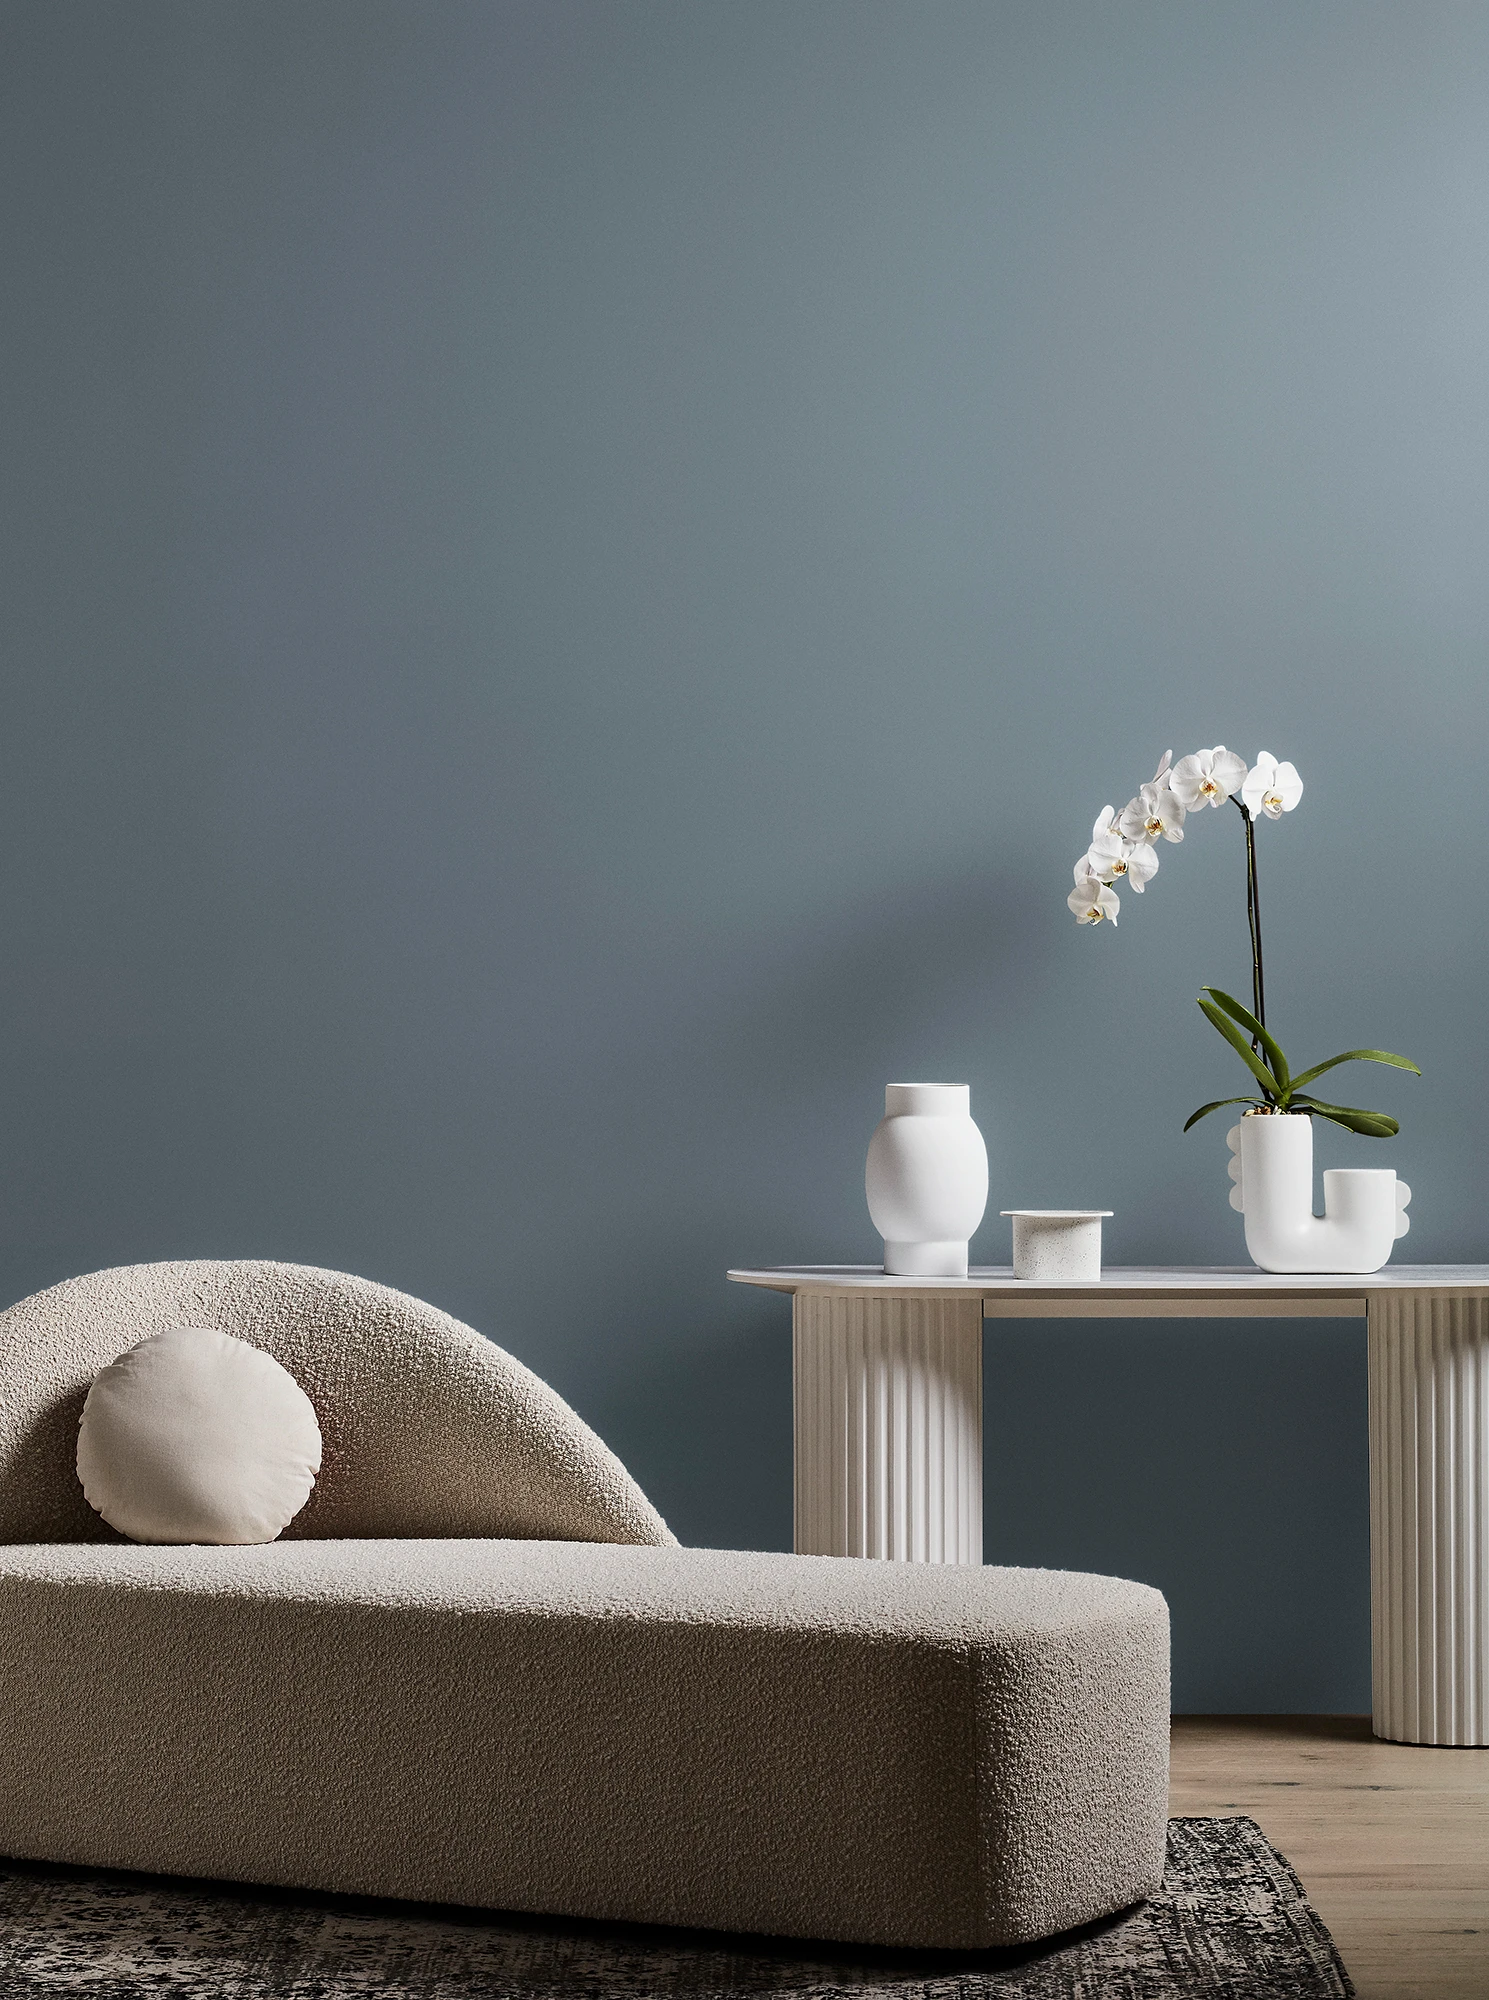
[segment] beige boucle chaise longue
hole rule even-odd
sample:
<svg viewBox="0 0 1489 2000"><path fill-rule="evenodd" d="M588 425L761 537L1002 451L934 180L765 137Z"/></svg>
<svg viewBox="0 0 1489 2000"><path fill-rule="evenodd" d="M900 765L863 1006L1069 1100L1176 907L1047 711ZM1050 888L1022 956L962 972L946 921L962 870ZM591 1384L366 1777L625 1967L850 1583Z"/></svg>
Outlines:
<svg viewBox="0 0 1489 2000"><path fill-rule="evenodd" d="M1166 1823L1168 1640L1164 1600L1152 1589L1108 1577L683 1549L619 1462L553 1391L498 1347L432 1307L363 1280L276 1263L195 1261L107 1271L58 1285L0 1316L0 1854L549 1913L913 1946L972 1948L1036 1939L1132 1904L1160 1884ZM310 1395L325 1438L323 1469L311 1499L280 1541L256 1547L138 1546L119 1539L86 1504L74 1468L79 1413L93 1374L143 1337L179 1324L214 1327L271 1352Z"/></svg>

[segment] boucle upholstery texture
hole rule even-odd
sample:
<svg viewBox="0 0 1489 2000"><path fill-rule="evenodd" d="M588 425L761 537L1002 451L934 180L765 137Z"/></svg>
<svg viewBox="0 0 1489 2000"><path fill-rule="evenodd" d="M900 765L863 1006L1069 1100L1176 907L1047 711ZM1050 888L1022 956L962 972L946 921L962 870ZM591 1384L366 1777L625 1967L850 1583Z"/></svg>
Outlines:
<svg viewBox="0 0 1489 2000"><path fill-rule="evenodd" d="M311 1498L285 1531L291 1537L500 1536L668 1545L675 1539L617 1457L541 1379L482 1335L426 1303L356 1277L280 1263L199 1261L122 1267L66 1281L0 1313L0 1542L79 1542L117 1539L85 1500L75 1467L79 1418L92 1376L140 1340L173 1326L213 1327L270 1353L309 1395L323 1434L323 1463Z"/></svg>
<svg viewBox="0 0 1489 2000"><path fill-rule="evenodd" d="M1158 1890L1164 1859L1168 1725L1167 1613L1160 1594L1141 1585L1085 1575L569 1542L372 1540L280 1542L260 1547L11 1546L0 1554L0 1853L526 1910L906 1945L974 1947L1033 1939L1096 1917Z"/></svg>

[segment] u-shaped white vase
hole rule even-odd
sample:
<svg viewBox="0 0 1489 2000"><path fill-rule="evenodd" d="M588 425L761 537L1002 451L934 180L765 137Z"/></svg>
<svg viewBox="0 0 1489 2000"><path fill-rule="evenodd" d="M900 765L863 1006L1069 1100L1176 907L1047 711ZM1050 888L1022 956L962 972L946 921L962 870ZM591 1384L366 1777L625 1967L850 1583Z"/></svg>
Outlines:
<svg viewBox="0 0 1489 2000"><path fill-rule="evenodd" d="M1226 1135L1233 1157L1228 1170L1234 1183L1229 1203L1244 1215L1246 1245L1257 1266L1270 1272L1373 1272L1387 1263L1395 1240L1407 1233L1410 1190L1390 1169L1328 1169L1323 1173L1325 1212L1320 1218L1313 1213L1313 1129L1310 1115L1286 1113L1246 1116Z"/></svg>

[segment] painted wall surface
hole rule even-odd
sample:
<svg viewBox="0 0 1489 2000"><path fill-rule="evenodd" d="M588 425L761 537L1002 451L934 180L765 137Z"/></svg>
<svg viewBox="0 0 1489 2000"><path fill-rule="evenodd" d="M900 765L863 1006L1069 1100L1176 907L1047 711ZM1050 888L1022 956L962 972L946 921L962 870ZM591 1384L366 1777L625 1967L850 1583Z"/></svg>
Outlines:
<svg viewBox="0 0 1489 2000"><path fill-rule="evenodd" d="M1323 1163L1397 1164L1415 1191L1411 1259L1485 1260L1489 562L1489 9L1441 4L882 4L880 0L424 0L7 0L0 13L5 572L0 720L0 1286L6 1298L114 1261L259 1254L356 1271L435 1300L551 1378L624 1456L686 1541L789 1546L788 1307L722 1281L730 1263L873 1259L861 1164L888 1079L968 1080L993 1158L990 1212L973 1257L1006 1260L1008 1205L1108 1206L1111 1261L1244 1261L1219 1119L1181 1138L1189 1109L1240 1085L1193 995L1248 980L1239 819L1209 814L1112 931L1078 931L1063 900L1097 807L1123 803L1166 746L1266 748L1301 767L1304 804L1261 836L1273 1025L1299 1058L1370 1042L1417 1056L1424 1079L1355 1071L1347 1096L1400 1114L1400 1141L1323 1140ZM986 1352L989 1558L1107 1569L1159 1583L1173 1602L1180 1708L1356 1711L1368 1705L1364 1332L1356 1323L1003 1326Z"/></svg>

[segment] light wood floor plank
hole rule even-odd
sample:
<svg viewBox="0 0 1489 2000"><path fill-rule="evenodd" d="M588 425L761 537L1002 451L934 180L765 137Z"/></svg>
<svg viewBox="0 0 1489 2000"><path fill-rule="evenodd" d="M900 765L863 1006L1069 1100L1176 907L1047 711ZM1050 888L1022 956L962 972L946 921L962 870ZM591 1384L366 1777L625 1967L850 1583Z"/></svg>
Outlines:
<svg viewBox="0 0 1489 2000"><path fill-rule="evenodd" d="M1362 2000L1489 2000L1489 1750L1451 1750L1381 1743L1372 1737L1368 1717L1189 1717L1174 1718L1170 1810L1175 1816L1249 1814L1290 1860L1337 1944Z"/></svg>

